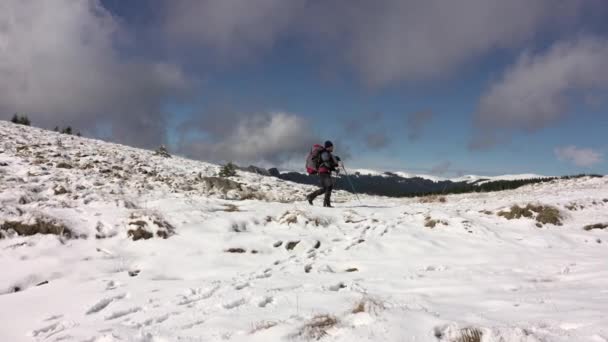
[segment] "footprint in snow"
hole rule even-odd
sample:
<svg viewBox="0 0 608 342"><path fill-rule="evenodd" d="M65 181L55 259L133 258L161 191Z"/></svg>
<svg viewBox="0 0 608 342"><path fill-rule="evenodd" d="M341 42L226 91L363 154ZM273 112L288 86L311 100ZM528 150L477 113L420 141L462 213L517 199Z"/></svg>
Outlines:
<svg viewBox="0 0 608 342"><path fill-rule="evenodd" d="M87 309L86 315L97 313L103 310L107 307L113 302L120 300L121 300L127 297L127 294L122 294L116 296L102 299L95 304L88 310Z"/></svg>
<svg viewBox="0 0 608 342"><path fill-rule="evenodd" d="M274 298L272 297L265 297L258 305L259 307L264 308L268 305L274 302Z"/></svg>
<svg viewBox="0 0 608 342"><path fill-rule="evenodd" d="M68 329L76 326L76 324L72 322L67 322L61 321L63 322L57 322L53 324L31 331L28 336L37 338L41 337L47 339L52 336L62 332Z"/></svg>
<svg viewBox="0 0 608 342"><path fill-rule="evenodd" d="M127 316L140 311L143 309L140 307L134 307L129 309L117 311L105 317L105 320L113 320Z"/></svg>
<svg viewBox="0 0 608 342"><path fill-rule="evenodd" d="M247 300L244 298L242 298L235 301L227 303L222 305L223 308L229 310L239 307L247 303Z"/></svg>
<svg viewBox="0 0 608 342"><path fill-rule="evenodd" d="M246 283L235 285L235 289L240 291L241 290L245 288L250 286L250 283L246 282L248 283Z"/></svg>

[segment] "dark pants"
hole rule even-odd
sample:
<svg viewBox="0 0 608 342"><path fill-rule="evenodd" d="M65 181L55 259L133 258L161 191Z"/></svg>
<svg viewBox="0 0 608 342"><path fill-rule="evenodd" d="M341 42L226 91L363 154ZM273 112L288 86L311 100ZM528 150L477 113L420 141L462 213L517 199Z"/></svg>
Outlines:
<svg viewBox="0 0 608 342"><path fill-rule="evenodd" d="M333 179L331 178L331 174L327 174L323 173L324 174L320 174L320 182L321 188L315 191L308 195L309 198L313 200L318 196L324 194L324 206L331 206L331 195L333 188Z"/></svg>

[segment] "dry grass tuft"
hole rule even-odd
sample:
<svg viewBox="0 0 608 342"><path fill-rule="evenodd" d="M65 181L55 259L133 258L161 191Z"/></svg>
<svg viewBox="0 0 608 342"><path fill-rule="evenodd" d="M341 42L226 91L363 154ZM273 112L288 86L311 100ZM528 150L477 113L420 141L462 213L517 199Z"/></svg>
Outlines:
<svg viewBox="0 0 608 342"><path fill-rule="evenodd" d="M223 211L228 212L238 212L240 211L239 207L233 204L224 204L224 208Z"/></svg>
<svg viewBox="0 0 608 342"><path fill-rule="evenodd" d="M419 202L422 203L438 203L436 202L442 203L446 203L447 201L446 197L445 196L433 195L427 195L429 196L424 196L419 198Z"/></svg>
<svg viewBox="0 0 608 342"><path fill-rule="evenodd" d="M368 297L364 297L356 302L355 305L351 311L351 313L356 314L360 313L367 312L371 314L377 314L381 311L386 309L385 305L379 300L372 298Z"/></svg>
<svg viewBox="0 0 608 342"><path fill-rule="evenodd" d="M480 342L482 341L483 333L482 331L476 328L465 328L460 330L460 336L453 341L456 342Z"/></svg>
<svg viewBox="0 0 608 342"><path fill-rule="evenodd" d="M309 320L304 326L302 326L296 335L297 336L312 340L319 340L327 335L327 331L334 327L338 324L338 319L334 316L326 314L321 314L323 315L318 315Z"/></svg>

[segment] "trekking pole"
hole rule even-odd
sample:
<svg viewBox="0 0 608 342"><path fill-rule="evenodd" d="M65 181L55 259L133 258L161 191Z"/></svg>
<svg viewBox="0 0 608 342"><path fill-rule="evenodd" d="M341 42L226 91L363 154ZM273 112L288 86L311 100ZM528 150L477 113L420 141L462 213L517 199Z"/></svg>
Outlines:
<svg viewBox="0 0 608 342"><path fill-rule="evenodd" d="M361 202L357 192L352 182L351 181L347 171L344 165L344 163L341 163L342 169L343 169L348 182L350 185L358 201Z"/></svg>

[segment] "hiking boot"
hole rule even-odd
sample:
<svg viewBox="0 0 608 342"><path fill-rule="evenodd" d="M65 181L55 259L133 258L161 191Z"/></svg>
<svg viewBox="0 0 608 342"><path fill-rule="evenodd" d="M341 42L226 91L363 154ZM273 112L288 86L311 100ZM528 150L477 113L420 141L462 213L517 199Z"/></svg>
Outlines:
<svg viewBox="0 0 608 342"><path fill-rule="evenodd" d="M330 208L334 208L333 207L331 204L326 203L325 202L324 207Z"/></svg>
<svg viewBox="0 0 608 342"><path fill-rule="evenodd" d="M309 195L307 195L306 198L309 204L312 205L313 205L313 198Z"/></svg>

